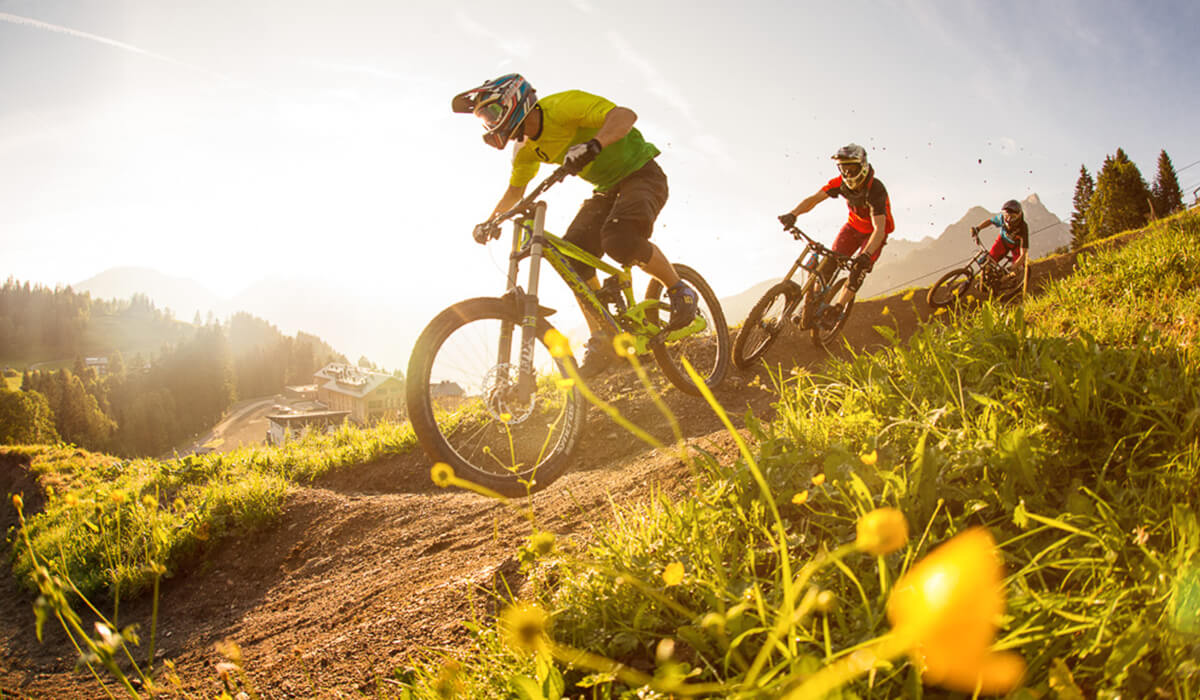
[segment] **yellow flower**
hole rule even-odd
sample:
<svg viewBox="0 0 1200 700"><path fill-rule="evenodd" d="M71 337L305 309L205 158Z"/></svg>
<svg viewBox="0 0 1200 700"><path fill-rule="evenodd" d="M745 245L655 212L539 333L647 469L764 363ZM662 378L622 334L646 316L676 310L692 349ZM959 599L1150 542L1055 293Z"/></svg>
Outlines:
<svg viewBox="0 0 1200 700"><path fill-rule="evenodd" d="M499 624L501 639L507 646L516 651L530 652L544 650L549 642L546 630L548 616L540 606L530 603L518 603L505 609L500 615Z"/></svg>
<svg viewBox="0 0 1200 700"><path fill-rule="evenodd" d="M913 288L902 297L902 301L910 301L914 296L917 289Z"/></svg>
<svg viewBox="0 0 1200 700"><path fill-rule="evenodd" d="M815 608L818 612L826 614L832 611L836 604L836 597L831 590L822 590L817 596L815 603Z"/></svg>
<svg viewBox="0 0 1200 700"><path fill-rule="evenodd" d="M826 477L824 473L820 473L812 477L811 481L814 486L818 486L822 485L825 481Z"/></svg>
<svg viewBox="0 0 1200 700"><path fill-rule="evenodd" d="M806 490L802 490L794 495L792 499L792 503L796 505L801 505L808 501L809 496L809 492Z"/></svg>
<svg viewBox="0 0 1200 700"><path fill-rule="evenodd" d="M142 503L145 507L149 508L153 508L157 506L159 502L152 496L148 494L143 496Z"/></svg>
<svg viewBox="0 0 1200 700"><path fill-rule="evenodd" d="M453 658L444 660L434 684L434 688L440 698L452 698L458 696L463 690L463 682L460 676L462 667L460 662Z"/></svg>
<svg viewBox="0 0 1200 700"><path fill-rule="evenodd" d="M890 308L886 306L881 310L881 315L885 316L890 315Z"/></svg>
<svg viewBox="0 0 1200 700"><path fill-rule="evenodd" d="M860 459L863 464L867 466L872 466L876 464L877 460L877 450L873 450L868 453L864 453L860 455Z"/></svg>
<svg viewBox="0 0 1200 700"><path fill-rule="evenodd" d="M556 537L553 532L545 531L541 531L530 536L530 542L531 548L538 556L543 556L553 552L555 547Z"/></svg>
<svg viewBox="0 0 1200 700"><path fill-rule="evenodd" d="M924 682L967 693L975 692L977 688L984 694L1004 694L1018 685L1024 673L1024 662L1017 654L989 651L1005 606L1001 565L991 535L984 528L973 528L949 540L919 562L896 583L887 605L887 614L896 634L908 646L911 659L921 669Z"/></svg>
<svg viewBox="0 0 1200 700"><path fill-rule="evenodd" d="M74 507L78 505L79 501L78 496L74 493L69 493L64 496L64 503L69 507Z"/></svg>
<svg viewBox="0 0 1200 700"><path fill-rule="evenodd" d="M565 358L571 356L570 344L566 337L556 329L552 328L545 333L544 342L553 357L560 358Z"/></svg>
<svg viewBox="0 0 1200 700"><path fill-rule="evenodd" d="M431 479L437 486L445 488L450 485L455 475L454 470L447 463L438 462L431 468Z"/></svg>
<svg viewBox="0 0 1200 700"><path fill-rule="evenodd" d="M613 347L618 357L625 358L629 358L636 355L636 345L634 337L629 332L619 334L613 338Z"/></svg>
<svg viewBox="0 0 1200 700"><path fill-rule="evenodd" d="M12 494L12 501L13 505L16 510L21 511L23 507L23 500L21 494Z"/></svg>
<svg viewBox="0 0 1200 700"><path fill-rule="evenodd" d="M109 494L109 498L113 503L120 504L125 503L127 496L125 492L121 490L115 490Z"/></svg>
<svg viewBox="0 0 1200 700"><path fill-rule="evenodd" d="M856 545L859 550L875 555L882 556L896 551L905 545L908 535L908 525L903 512L893 508L879 508L868 513L858 520Z"/></svg>
<svg viewBox="0 0 1200 700"><path fill-rule="evenodd" d="M498 416L500 421L506 423L510 422L512 419L511 413L504 412L506 413L502 413Z"/></svg>
<svg viewBox="0 0 1200 700"><path fill-rule="evenodd" d="M680 584L683 580L685 572L683 565L679 562L673 562L666 567L661 575L664 582L667 586L674 586Z"/></svg>
<svg viewBox="0 0 1200 700"><path fill-rule="evenodd" d="M946 312L946 308L944 307L939 307L934 313L935 316L940 315Z"/></svg>

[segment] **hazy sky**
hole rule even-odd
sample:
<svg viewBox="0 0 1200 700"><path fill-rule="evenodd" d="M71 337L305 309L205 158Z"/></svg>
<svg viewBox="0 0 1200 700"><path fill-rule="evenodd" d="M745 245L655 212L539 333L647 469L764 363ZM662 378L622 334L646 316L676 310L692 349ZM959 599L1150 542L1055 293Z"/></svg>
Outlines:
<svg viewBox="0 0 1200 700"><path fill-rule="evenodd" d="M428 314L466 296L500 293L506 249L473 244L470 227L486 216L506 185L509 155L482 144L479 120L449 112L450 96L501 73L522 72L543 95L572 87L596 92L637 111L642 132L660 147L672 194L653 237L671 259L693 264L723 297L785 272L796 247L774 219L836 174L828 156L848 140L863 144L891 195L900 237L936 235L976 204L995 210L1006 199L1037 192L1051 211L1066 220L1080 164L1095 173L1105 155L1122 146L1150 181L1162 147L1180 168L1200 159L1200 82L1195 47L1200 44L1200 3L1079 1L681 2L598 0L503 2L371 0L304 1L298 0L0 0L0 275L47 284L78 282L111 267L137 265L192 279L227 297L265 277L319 277L377 297L407 297ZM550 228L561 232L588 190L577 180L559 187L550 197ZM844 204L833 200L801 219L801 226L829 242L845 216ZM1198 165L1179 173L1187 198L1200 181Z"/></svg>

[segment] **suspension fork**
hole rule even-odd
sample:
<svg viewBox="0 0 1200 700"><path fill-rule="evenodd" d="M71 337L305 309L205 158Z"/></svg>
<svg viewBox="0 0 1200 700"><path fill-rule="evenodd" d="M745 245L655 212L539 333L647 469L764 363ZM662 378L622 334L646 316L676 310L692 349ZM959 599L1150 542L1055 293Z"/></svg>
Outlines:
<svg viewBox="0 0 1200 700"><path fill-rule="evenodd" d="M539 311L538 296L540 280L540 267L543 256L544 239L543 234L547 204L539 201L534 207L533 216L533 228L530 239L528 284L521 311L521 333L518 376L518 399L523 405L536 390L536 377L534 372L533 361ZM514 258L510 263L510 289L515 284L517 272L517 242L520 236L514 236Z"/></svg>

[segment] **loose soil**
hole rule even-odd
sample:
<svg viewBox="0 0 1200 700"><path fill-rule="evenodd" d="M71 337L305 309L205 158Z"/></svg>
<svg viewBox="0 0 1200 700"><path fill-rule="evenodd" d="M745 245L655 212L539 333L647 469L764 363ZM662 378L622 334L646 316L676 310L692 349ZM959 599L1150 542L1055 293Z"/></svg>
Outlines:
<svg viewBox="0 0 1200 700"><path fill-rule="evenodd" d="M254 687L266 698L374 696L377 682L421 655L460 648L469 638L462 622L492 616L502 591L520 589L521 580L514 552L531 531L522 509L533 509L540 527L564 536L587 537L593 523L610 516L610 501L624 506L654 498L656 493L685 494L694 486L688 469L671 450L652 449L632 438L597 410L592 410L571 469L558 481L513 508L467 492L437 489L429 480L430 461L418 451L343 469L308 487L294 489L279 520L266 529L217 543L206 559L166 580L161 592L157 656L173 661L187 691L208 698L222 691L215 665L224 660L213 646L226 638L239 644ZM44 643L36 641L31 593L18 587L5 566L0 597L0 698L100 698L108 695L86 671L74 671L77 654L57 624L47 623ZM850 346L862 350L887 344L875 327L890 326L904 339L931 316L920 289L908 302L900 295L858 301L843 333ZM689 444L729 461L737 458L737 447L707 403L671 388L664 395ZM774 397L765 369L732 370L715 395L737 423L748 409L761 419L770 419ZM670 442L669 424L639 390L636 376L627 371L605 375L597 391L637 424ZM807 335L791 332L776 342L763 359L771 368L816 367L829 356L815 349ZM0 464L0 493L24 491L28 505L37 506L37 487L20 463ZM147 648L151 602L148 598L122 602L120 626L140 622L142 659ZM1030 276L1035 287L1074 268L1075 255L1067 254L1035 262ZM14 525L10 504L0 504L0 528ZM124 695L108 680L109 693Z"/></svg>

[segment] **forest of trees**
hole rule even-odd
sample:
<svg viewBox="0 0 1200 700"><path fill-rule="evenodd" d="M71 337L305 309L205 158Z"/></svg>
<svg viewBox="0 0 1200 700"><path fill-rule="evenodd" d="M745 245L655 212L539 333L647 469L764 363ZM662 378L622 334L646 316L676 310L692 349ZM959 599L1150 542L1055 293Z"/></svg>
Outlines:
<svg viewBox="0 0 1200 700"><path fill-rule="evenodd" d="M1156 177L1152 186L1147 184L1138 168L1119 147L1114 155L1106 156L1095 180L1085 166L1081 166L1073 198L1075 209L1071 217L1072 247L1076 248L1089 242L1102 239L1126 230L1142 227L1153 218L1169 215L1183 208L1182 194L1175 169L1166 151L1161 149L1158 160Z"/></svg>
<svg viewBox="0 0 1200 700"><path fill-rule="evenodd" d="M55 370L24 370L19 391L9 391L0 384L0 444L22 444L64 441L90 449L126 456L159 455L214 425L237 398L277 394L286 384L311 382L313 372L331 361L346 360L317 337L302 333L290 338L267 322L242 312L222 324L213 319L201 326L177 322L141 295L127 301L99 301L66 288L52 289L9 281L0 290L0 358L47 358L76 357L72 367ZM128 361L118 351L87 348L87 331L93 319L133 314L148 320L167 339L153 358L136 355ZM102 377L95 367L88 367L80 353L85 349L108 357L107 371Z"/></svg>

